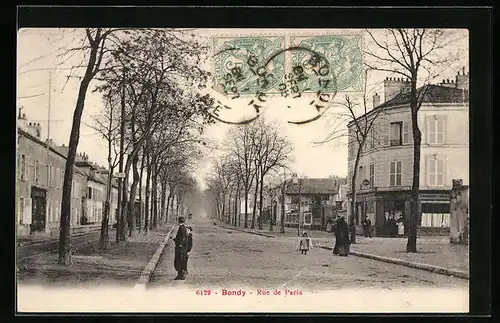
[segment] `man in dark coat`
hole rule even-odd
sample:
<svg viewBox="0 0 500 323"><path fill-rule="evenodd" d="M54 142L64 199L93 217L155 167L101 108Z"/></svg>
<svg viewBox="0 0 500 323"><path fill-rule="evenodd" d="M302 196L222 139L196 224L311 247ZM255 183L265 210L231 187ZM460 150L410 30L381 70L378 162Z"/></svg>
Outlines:
<svg viewBox="0 0 500 323"><path fill-rule="evenodd" d="M192 232L193 230L191 226L188 226L187 229L187 234L186 251L184 261L183 270L184 275L186 276L188 275L187 262L188 264L189 254L192 248L193 241Z"/></svg>
<svg viewBox="0 0 500 323"><path fill-rule="evenodd" d="M366 217L364 221L362 223L364 235L366 237L368 237L368 230L367 221L368 217Z"/></svg>
<svg viewBox="0 0 500 323"><path fill-rule="evenodd" d="M349 252L349 233L348 226L343 217L340 217L337 221L335 228L335 233L336 239L334 248L333 253L342 256L347 256Z"/></svg>
<svg viewBox="0 0 500 323"><path fill-rule="evenodd" d="M371 238L372 238L372 224L370 218L367 216L365 221L366 225L366 232L368 237Z"/></svg>
<svg viewBox="0 0 500 323"><path fill-rule="evenodd" d="M176 237L173 239L175 243L175 248L174 267L178 274L177 275L176 280L185 280L184 269L184 264L186 255L187 237L187 230L185 226L185 221L184 217L178 217L178 227Z"/></svg>

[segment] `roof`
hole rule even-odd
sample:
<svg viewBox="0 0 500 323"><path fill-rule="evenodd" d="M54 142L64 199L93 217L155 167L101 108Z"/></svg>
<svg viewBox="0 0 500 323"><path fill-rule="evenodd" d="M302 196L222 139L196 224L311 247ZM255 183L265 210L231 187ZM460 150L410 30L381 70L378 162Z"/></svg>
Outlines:
<svg viewBox="0 0 500 323"><path fill-rule="evenodd" d="M25 137L42 146L45 148L48 147L49 150L57 155L61 157L65 160L67 160L67 156L66 156L60 152L60 151L49 145L49 146L45 143L28 132L18 127L18 132ZM73 165L74 173L84 176L88 175L86 174L80 169L77 166Z"/></svg>
<svg viewBox="0 0 500 323"><path fill-rule="evenodd" d="M441 103L468 103L469 99L469 91L445 86L435 85L426 85L417 89L417 96L424 91L425 94L423 98L422 103L436 104ZM372 110L368 112L368 114L373 111L384 108L401 105L410 104L410 92L403 92L400 93L390 100L383 103L377 106ZM355 121L353 120L348 123L348 125L352 124Z"/></svg>
<svg viewBox="0 0 500 323"><path fill-rule="evenodd" d="M458 88L454 88L445 86L435 85L426 85L417 89L418 96L423 90L425 94L422 103L457 103L468 102L469 98L469 94L468 90L463 90ZM374 109L378 109L390 106L401 105L410 103L410 92L404 92L400 93L390 100L379 105Z"/></svg>
<svg viewBox="0 0 500 323"><path fill-rule="evenodd" d="M301 185L300 190L301 194L326 194L330 195L338 193L338 180L334 178L302 178L301 181ZM293 182L287 185L286 194L299 194L299 183L293 183Z"/></svg>

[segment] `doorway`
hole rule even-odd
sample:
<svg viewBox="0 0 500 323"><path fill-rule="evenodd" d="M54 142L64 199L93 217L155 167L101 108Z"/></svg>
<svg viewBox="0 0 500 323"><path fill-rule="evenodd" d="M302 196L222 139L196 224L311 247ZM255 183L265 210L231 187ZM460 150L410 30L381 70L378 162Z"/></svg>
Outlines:
<svg viewBox="0 0 500 323"><path fill-rule="evenodd" d="M32 222L30 226L30 234L38 232L45 232L46 216L46 190L41 189L36 187L32 187L31 191L32 203Z"/></svg>

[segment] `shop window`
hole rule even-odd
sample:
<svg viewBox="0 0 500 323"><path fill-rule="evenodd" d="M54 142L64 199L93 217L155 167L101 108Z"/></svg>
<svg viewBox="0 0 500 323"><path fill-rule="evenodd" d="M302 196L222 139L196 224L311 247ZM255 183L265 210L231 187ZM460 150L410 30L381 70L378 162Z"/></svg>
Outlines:
<svg viewBox="0 0 500 323"><path fill-rule="evenodd" d="M422 208L421 227L439 227L450 228L450 203L427 203L422 203Z"/></svg>

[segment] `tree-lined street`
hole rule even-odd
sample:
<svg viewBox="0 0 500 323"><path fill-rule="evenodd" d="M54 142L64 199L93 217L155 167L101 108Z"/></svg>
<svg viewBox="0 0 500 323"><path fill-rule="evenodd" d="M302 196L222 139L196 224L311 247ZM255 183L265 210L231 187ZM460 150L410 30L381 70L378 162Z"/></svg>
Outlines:
<svg viewBox="0 0 500 323"><path fill-rule="evenodd" d="M194 246L189 259L189 275L186 281L174 281L175 273L173 266L173 247L168 248L160 261L148 288L173 288L180 285L194 289L250 288L254 289L263 288L287 288L291 290L297 289L311 291L337 290L341 288L373 288L390 289L424 287L457 288L465 291L468 287L468 281L418 270L357 257L340 257L333 255L331 251L319 248L312 249L306 256L295 250L297 237L283 237L269 238L216 226L209 221L201 219L193 223L194 231ZM333 238L329 241L333 245Z"/></svg>

